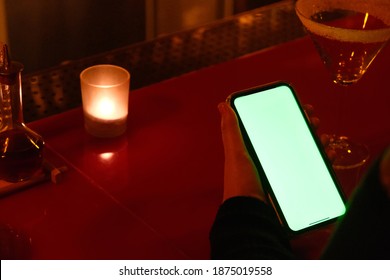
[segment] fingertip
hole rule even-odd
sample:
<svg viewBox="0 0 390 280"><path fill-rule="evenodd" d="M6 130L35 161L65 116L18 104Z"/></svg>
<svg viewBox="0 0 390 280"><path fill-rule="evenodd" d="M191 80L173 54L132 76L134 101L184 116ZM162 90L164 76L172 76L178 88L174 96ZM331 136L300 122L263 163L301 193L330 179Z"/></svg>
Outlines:
<svg viewBox="0 0 390 280"><path fill-rule="evenodd" d="M218 107L219 112L222 114L226 112L226 102L220 102L217 107Z"/></svg>
<svg viewBox="0 0 390 280"><path fill-rule="evenodd" d="M330 162L334 162L336 160L337 154L335 150L331 148L327 148L326 150L326 154Z"/></svg>
<svg viewBox="0 0 390 280"><path fill-rule="evenodd" d="M307 114L310 115L314 112L314 107L310 104L304 104L303 107Z"/></svg>
<svg viewBox="0 0 390 280"><path fill-rule="evenodd" d="M321 142L325 147L329 145L330 141L330 137L331 139L330 135L326 134L321 134L320 136L320 140Z"/></svg>
<svg viewBox="0 0 390 280"><path fill-rule="evenodd" d="M218 104L218 109L221 115L224 119L230 119L228 120L235 119L235 113L233 109L230 105L230 104L226 102L222 102Z"/></svg>
<svg viewBox="0 0 390 280"><path fill-rule="evenodd" d="M315 117L311 117L310 120L310 122L315 129L317 129L319 127L320 123L320 122L319 118Z"/></svg>

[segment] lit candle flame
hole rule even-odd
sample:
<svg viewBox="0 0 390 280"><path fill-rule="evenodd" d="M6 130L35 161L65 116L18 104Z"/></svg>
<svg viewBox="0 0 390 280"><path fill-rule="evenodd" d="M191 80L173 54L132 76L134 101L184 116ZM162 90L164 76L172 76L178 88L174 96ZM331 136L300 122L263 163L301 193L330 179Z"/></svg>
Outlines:
<svg viewBox="0 0 390 280"><path fill-rule="evenodd" d="M114 116L115 118L115 105L113 101L106 97L98 101L97 107L96 109L99 116L105 119L112 119Z"/></svg>

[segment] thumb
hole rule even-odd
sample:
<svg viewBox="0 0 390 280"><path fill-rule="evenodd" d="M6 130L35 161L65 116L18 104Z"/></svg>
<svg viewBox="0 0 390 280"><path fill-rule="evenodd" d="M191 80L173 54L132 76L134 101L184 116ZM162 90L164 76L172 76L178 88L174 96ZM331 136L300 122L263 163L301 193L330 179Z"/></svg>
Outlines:
<svg viewBox="0 0 390 280"><path fill-rule="evenodd" d="M218 106L221 116L221 126L222 138L225 150L225 156L233 155L233 151L235 153L246 153L245 145L243 140L239 126L237 117L235 113L228 103L222 101Z"/></svg>

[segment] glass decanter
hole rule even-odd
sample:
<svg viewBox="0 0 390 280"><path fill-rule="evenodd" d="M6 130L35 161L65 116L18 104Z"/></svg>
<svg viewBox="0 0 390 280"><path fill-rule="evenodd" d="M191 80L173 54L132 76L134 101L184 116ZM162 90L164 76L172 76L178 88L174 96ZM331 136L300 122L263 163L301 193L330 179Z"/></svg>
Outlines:
<svg viewBox="0 0 390 280"><path fill-rule="evenodd" d="M27 127L24 123L23 116L21 79L22 64L11 60L9 58L7 45L4 45L2 50L0 64L0 179L10 182L16 182L28 180L42 169L44 141L41 136Z"/></svg>

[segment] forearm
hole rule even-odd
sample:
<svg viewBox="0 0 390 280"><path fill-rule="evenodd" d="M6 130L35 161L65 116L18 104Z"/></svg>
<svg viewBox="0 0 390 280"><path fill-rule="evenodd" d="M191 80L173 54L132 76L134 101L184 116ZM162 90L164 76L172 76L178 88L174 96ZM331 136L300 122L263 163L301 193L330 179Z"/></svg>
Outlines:
<svg viewBox="0 0 390 280"><path fill-rule="evenodd" d="M289 259L294 258L287 237L271 207L258 199L251 197L235 197L227 200L221 205L210 233L211 259Z"/></svg>

